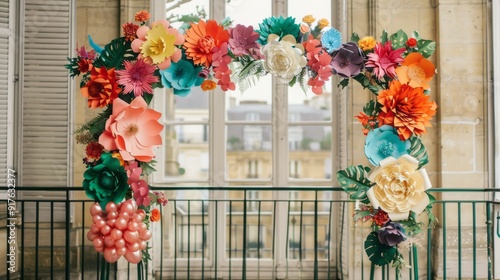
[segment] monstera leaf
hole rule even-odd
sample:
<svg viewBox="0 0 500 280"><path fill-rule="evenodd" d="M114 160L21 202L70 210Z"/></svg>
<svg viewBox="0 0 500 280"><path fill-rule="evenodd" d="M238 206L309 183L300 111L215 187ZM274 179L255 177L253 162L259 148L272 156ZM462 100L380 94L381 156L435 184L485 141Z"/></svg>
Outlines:
<svg viewBox="0 0 500 280"><path fill-rule="evenodd" d="M396 247L393 247L382 244L379 240L377 232L371 232L367 237L364 243L364 249L367 254L370 261L377 265L381 266L386 265L394 261L397 255L397 251Z"/></svg>
<svg viewBox="0 0 500 280"><path fill-rule="evenodd" d="M427 58L431 56L435 50L436 46L436 44L435 42L431 40L427 40L421 39L422 40L418 40L417 44L418 52L422 54L423 57Z"/></svg>
<svg viewBox="0 0 500 280"><path fill-rule="evenodd" d="M403 31L400 29L395 33L391 35L389 39L391 42L392 47L393 49L397 49L405 47L405 43L407 42L408 38L407 34Z"/></svg>
<svg viewBox="0 0 500 280"><path fill-rule="evenodd" d="M98 67L104 66L107 68L123 69L123 60L135 60L138 54L131 49L130 42L125 40L125 37L121 37L111 41L110 43L105 46L97 60L96 59L95 66Z"/></svg>
<svg viewBox="0 0 500 280"><path fill-rule="evenodd" d="M370 168L360 165L356 166L350 166L344 170L339 170L337 173L337 179L344 191L349 194L350 199L359 200L363 203L368 204L369 200L365 193L372 187L373 183L367 179Z"/></svg>
<svg viewBox="0 0 500 280"><path fill-rule="evenodd" d="M408 153L419 161L419 164L418 169L419 169L423 166L429 162L427 152L425 147L422 142L420 138L414 136L410 138L411 147L408 149Z"/></svg>

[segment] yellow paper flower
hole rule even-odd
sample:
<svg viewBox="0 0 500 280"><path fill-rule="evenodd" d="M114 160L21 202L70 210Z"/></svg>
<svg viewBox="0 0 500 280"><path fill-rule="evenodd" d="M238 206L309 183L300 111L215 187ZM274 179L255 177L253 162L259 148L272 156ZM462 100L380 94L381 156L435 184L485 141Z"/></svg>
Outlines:
<svg viewBox="0 0 500 280"><path fill-rule="evenodd" d="M418 169L418 160L410 155L404 155L397 159L390 157L380 161L380 166L375 168L370 175L368 179L376 184L367 191L367 195L373 207L376 209L380 208L387 213L392 221L408 219L410 211L420 214L430 202L425 190L431 188L431 184L425 169Z"/></svg>
<svg viewBox="0 0 500 280"><path fill-rule="evenodd" d="M148 31L146 36L146 40L142 46L141 52L144 57L150 57L154 64L158 64L162 62L167 58L173 55L176 48L175 47L174 43L176 40L176 36L172 34L168 34L164 26L160 24L156 24Z"/></svg>
<svg viewBox="0 0 500 280"><path fill-rule="evenodd" d="M326 19L324 18L318 21L318 27L320 30L328 26L329 25L329 21Z"/></svg>
<svg viewBox="0 0 500 280"><path fill-rule="evenodd" d="M364 36L366 37L362 37L358 42L358 46L364 51L368 51L371 50L375 47L376 43L376 39L374 37L370 36Z"/></svg>
<svg viewBox="0 0 500 280"><path fill-rule="evenodd" d="M315 18L311 15L307 15L302 18L302 22L306 23L307 24L312 24L315 20Z"/></svg>

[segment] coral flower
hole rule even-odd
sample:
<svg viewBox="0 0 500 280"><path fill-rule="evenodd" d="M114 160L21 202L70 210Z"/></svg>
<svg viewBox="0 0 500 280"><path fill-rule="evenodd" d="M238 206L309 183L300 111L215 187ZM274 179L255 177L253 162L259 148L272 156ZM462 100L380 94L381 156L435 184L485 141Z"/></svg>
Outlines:
<svg viewBox="0 0 500 280"><path fill-rule="evenodd" d="M123 24L122 27L124 35L126 41L130 41L130 42L137 38L136 35L136 33L139 27L138 25L131 23L125 23L127 24Z"/></svg>
<svg viewBox="0 0 500 280"><path fill-rule="evenodd" d="M161 219L161 215L160 211L156 208L154 208L151 212L150 221L155 222L160 220Z"/></svg>
<svg viewBox="0 0 500 280"><path fill-rule="evenodd" d="M251 49L260 48L256 41L259 37L259 34L255 32L252 26L247 27L238 23L235 27L229 30L230 38L228 41L230 47L232 51L235 56L249 55L250 54L249 50Z"/></svg>
<svg viewBox="0 0 500 280"><path fill-rule="evenodd" d="M133 192L133 196L137 204L137 206L142 206L140 205L149 206L151 202L151 201L149 197L149 187L146 181L142 180L141 180L136 181L131 183L131 188Z"/></svg>
<svg viewBox="0 0 500 280"><path fill-rule="evenodd" d="M191 28L185 31L186 41L183 46L186 51L186 56L190 59L192 59L195 65L203 65L206 67L211 67L213 51L214 47L220 47L224 43L229 41L229 33L223 26L218 24L215 20L209 20L206 22L201 20L197 23L191 23Z"/></svg>
<svg viewBox="0 0 500 280"><path fill-rule="evenodd" d="M116 72L118 76L118 83L124 87L124 94L132 93L133 92L135 96L141 96L145 93L153 93L152 84L159 81L158 77L153 74L156 68L155 66L145 63L143 59L139 59L133 62L125 60L124 63L125 70L117 70Z"/></svg>
<svg viewBox="0 0 500 280"><path fill-rule="evenodd" d="M406 56L405 60L400 67L395 70L397 74L399 81L403 84L407 84L413 87L423 87L424 90L430 88L429 82L435 74L435 67L433 63L429 60L424 58L421 54L417 52L413 52Z"/></svg>
<svg viewBox="0 0 500 280"><path fill-rule="evenodd" d="M88 108L101 108L113 102L113 100L117 98L121 90L116 81L116 74L114 68L108 69L104 67L99 68L93 67L91 71L90 79L85 86L80 89L83 96L88 98Z"/></svg>
<svg viewBox="0 0 500 280"><path fill-rule="evenodd" d="M135 15L135 21L139 22L143 22L147 21L150 17L150 14L145 10L144 10L137 12Z"/></svg>
<svg viewBox="0 0 500 280"><path fill-rule="evenodd" d="M161 117L160 113L152 109L147 108L147 104L141 96L137 97L129 104L121 99L117 99L113 106L111 117L106 122L105 129L99 138L99 143L103 145L107 150L119 150L123 159L127 161L136 160L144 162L150 162L154 156L153 148L162 145L160 133L164 126L157 121Z"/></svg>
<svg viewBox="0 0 500 280"><path fill-rule="evenodd" d="M424 94L421 87L414 88L405 84L401 84L397 79L390 83L389 89L381 91L377 98L379 103L382 104L381 112L379 113L378 118L380 125L388 124L396 128L399 136L401 140L408 140L413 134L420 135L426 133L426 126L431 126L430 121L436 112L437 106L435 102L429 100L430 96Z"/></svg>
<svg viewBox="0 0 500 280"><path fill-rule="evenodd" d="M207 91L215 89L217 84L215 84L217 83L211 80L206 80L204 81L203 81L201 85L201 89L204 91Z"/></svg>
<svg viewBox="0 0 500 280"><path fill-rule="evenodd" d="M401 48L393 51L390 40L383 45L380 43L376 44L374 51L375 52L367 54L368 60L365 65L367 67L373 68L373 72L377 77L380 81L387 74L391 79L396 77L395 69L400 63L404 61L402 55L406 50L405 48Z"/></svg>
<svg viewBox="0 0 500 280"><path fill-rule="evenodd" d="M134 40L131 45L133 51L138 53L140 52L139 58L147 58L146 61L156 65L162 70L170 67L171 61L176 62L180 60L182 56L182 52L179 48L175 47L184 43L184 36L179 33L177 29L170 27L169 21L161 20L152 24L152 28L145 26L140 27L137 31L137 39Z"/></svg>

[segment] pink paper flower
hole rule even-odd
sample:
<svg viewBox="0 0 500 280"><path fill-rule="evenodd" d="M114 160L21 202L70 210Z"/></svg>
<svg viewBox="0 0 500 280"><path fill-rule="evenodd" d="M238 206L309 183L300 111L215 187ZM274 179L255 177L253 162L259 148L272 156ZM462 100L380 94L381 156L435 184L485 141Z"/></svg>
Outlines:
<svg viewBox="0 0 500 280"><path fill-rule="evenodd" d="M119 150L123 159L127 161L136 160L144 162L150 162L154 156L153 148L162 145L160 133L164 127L157 121L161 117L160 113L152 109L147 108L147 104L140 95L129 104L121 99L116 99L113 105L113 109L112 114L105 124L105 131L99 136L99 143L104 146L106 150Z"/></svg>
<svg viewBox="0 0 500 280"><path fill-rule="evenodd" d="M141 96L145 93L153 93L152 84L159 81L158 76L154 76L155 66L145 63L143 59L139 59L133 62L125 60L124 63L125 69L115 71L118 77L117 83L124 86L124 94L132 93L133 92L135 96Z"/></svg>
<svg viewBox="0 0 500 280"><path fill-rule="evenodd" d="M377 77L380 81L385 75L387 75L392 78L396 77L395 69L404 59L402 56L406 49L402 48L395 50L392 49L390 40L383 45L378 42L374 49L374 52L367 55L368 59L365 66L369 68L373 68L373 72Z"/></svg>
<svg viewBox="0 0 500 280"><path fill-rule="evenodd" d="M230 37L229 41L228 41L232 51L235 56L249 55L250 51L249 50L254 48L258 49L259 47L256 41L259 37L259 34L255 32L252 26L245 26L238 23L235 27L229 30Z"/></svg>
<svg viewBox="0 0 500 280"><path fill-rule="evenodd" d="M131 161L125 168L125 169L127 172L128 180L128 184L133 184L131 183L136 182L139 180L142 173L142 168L138 166L138 162L136 161Z"/></svg>
<svg viewBox="0 0 500 280"><path fill-rule="evenodd" d="M151 202L151 201L149 197L149 187L146 181L142 180L138 180L138 181L132 183L131 186L133 192L133 196L137 204L137 206L142 206L140 205L149 206Z"/></svg>

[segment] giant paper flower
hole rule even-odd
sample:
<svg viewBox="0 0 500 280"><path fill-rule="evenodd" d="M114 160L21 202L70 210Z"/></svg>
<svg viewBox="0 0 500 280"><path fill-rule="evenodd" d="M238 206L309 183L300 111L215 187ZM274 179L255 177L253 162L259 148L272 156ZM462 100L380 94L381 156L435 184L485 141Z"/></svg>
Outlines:
<svg viewBox="0 0 500 280"><path fill-rule="evenodd" d="M387 125L384 125L379 128L370 131L367 136L365 140L365 149L364 147L365 154L370 162L372 164L378 166L380 161L390 156L397 158L407 153L407 151L411 145L409 140L401 141L397 133L397 130L391 126Z"/></svg>
<svg viewBox="0 0 500 280"><path fill-rule="evenodd" d="M407 55L404 61L400 67L396 68L396 72L399 80L402 84L407 84L413 87L423 87L425 90L430 88L429 83L435 73L435 67L433 63L429 60L424 58L419 52L414 52Z"/></svg>
<svg viewBox="0 0 500 280"><path fill-rule="evenodd" d="M238 23L234 28L230 29L229 32L230 38L228 42L232 52L235 56L250 55L250 49L256 49L260 48L256 41L259 37L259 34L255 32L252 26L247 27Z"/></svg>
<svg viewBox="0 0 500 280"><path fill-rule="evenodd" d="M341 47L342 43L342 38L341 33L337 30L333 28L332 28L323 33L321 37L321 42L324 48L326 48L329 53L333 53L332 52L337 50Z"/></svg>
<svg viewBox="0 0 500 280"><path fill-rule="evenodd" d="M307 62L303 54L304 50L303 46L297 43L293 35L286 35L280 41L278 35L272 34L269 37L269 42L263 47L262 52L265 56L265 60L263 64L265 70L276 76L284 83L289 83L293 78L301 72L302 68L306 66Z"/></svg>
<svg viewBox="0 0 500 280"><path fill-rule="evenodd" d="M259 28L256 32L260 35L258 41L259 44L264 45L269 42L268 38L270 34L275 34L281 39L288 35L292 36L297 40L300 33L300 25L295 22L295 18L291 17L284 18L281 16L279 17L271 17L264 19L262 23L259 23Z"/></svg>
<svg viewBox="0 0 500 280"><path fill-rule="evenodd" d="M432 187L425 169L423 168L418 170L419 161L410 155L404 155L397 159L390 157L380 161L380 166L373 169L368 178L371 181L376 184L366 192L371 203L374 208L380 208L387 213L392 221L395 221L407 219L410 211L420 214L427 206L430 203L426 190Z"/></svg>
<svg viewBox="0 0 500 280"><path fill-rule="evenodd" d="M175 46L184 44L184 36L179 33L177 29L170 27L169 21L161 20L153 23L151 29L149 27L145 26L140 27L137 31L137 39L134 40L131 45L133 51L138 53L140 52L139 58L144 57L149 62L156 65L161 69L167 69L170 65L171 61L176 62L180 60L182 56L182 51Z"/></svg>
<svg viewBox="0 0 500 280"><path fill-rule="evenodd" d="M422 87L414 88L405 84L402 85L397 79L390 83L389 89L381 91L377 97L378 101L382 106L381 110L378 116L379 125L388 124L396 128L400 139L405 140L409 139L412 134L421 135L426 133L426 126L431 126L430 121L435 114L437 106L435 102L430 100L430 96L425 95Z"/></svg>
<svg viewBox="0 0 500 280"><path fill-rule="evenodd" d="M176 63L172 63L171 67L165 70L160 70L161 77L161 81L164 86L168 88L173 88L173 93L180 96L187 96L190 92L192 87L201 85L204 79L200 77L199 74L203 67L196 67L189 61L183 59Z"/></svg>
<svg viewBox="0 0 500 280"><path fill-rule="evenodd" d="M391 42L387 41L383 46L382 43L377 43L374 49L374 52L367 54L368 60L365 65L367 67L373 68L373 72L377 77L380 81L386 74L391 78L395 78L396 76L395 68L402 62L404 61L402 55L406 50L406 48L402 48L395 50L392 49Z"/></svg>
<svg viewBox="0 0 500 280"><path fill-rule="evenodd" d="M117 99L113 105L112 114L106 122L105 129L99 138L99 143L103 145L107 150L114 150L118 149L123 159L127 161L136 160L144 162L150 162L154 156L153 148L162 145L160 133L164 126L157 121L161 116L160 112L147 108L147 102L140 96L137 97L129 104L121 99Z"/></svg>
<svg viewBox="0 0 500 280"><path fill-rule="evenodd" d="M87 98L88 106L90 108L100 108L104 107L113 102L118 96L121 90L116 81L116 74L114 68L107 69L103 66L99 68L93 67L91 71L90 80L80 89L83 96Z"/></svg>
<svg viewBox="0 0 500 280"><path fill-rule="evenodd" d="M357 45L353 42L343 43L341 48L337 51L333 53L332 66L334 73L344 78L354 77L359 74L364 65L365 58L362 52Z"/></svg>
<svg viewBox="0 0 500 280"><path fill-rule="evenodd" d="M211 67L213 51L214 47L220 47L224 43L229 41L229 32L221 25L214 20L209 20L206 22L200 19L198 23L191 23L191 28L185 31L186 41L183 45L186 55L190 59L192 59L195 65L203 65L206 67Z"/></svg>
<svg viewBox="0 0 500 280"><path fill-rule="evenodd" d="M103 153L98 164L87 169L84 173L84 179L82 185L88 197L94 199L100 203L101 207L105 208L106 204L110 202L120 203L124 199L129 187L127 183L127 174L121 165L119 160L112 157L110 153Z"/></svg>
<svg viewBox="0 0 500 280"><path fill-rule="evenodd" d="M124 87L124 94L132 93L133 92L136 97L141 96L145 93L153 93L152 83L158 82L158 77L153 74L156 68L155 66L145 63L143 59L139 59L133 62L124 60L124 70L117 70L116 72L118 76L118 83Z"/></svg>

